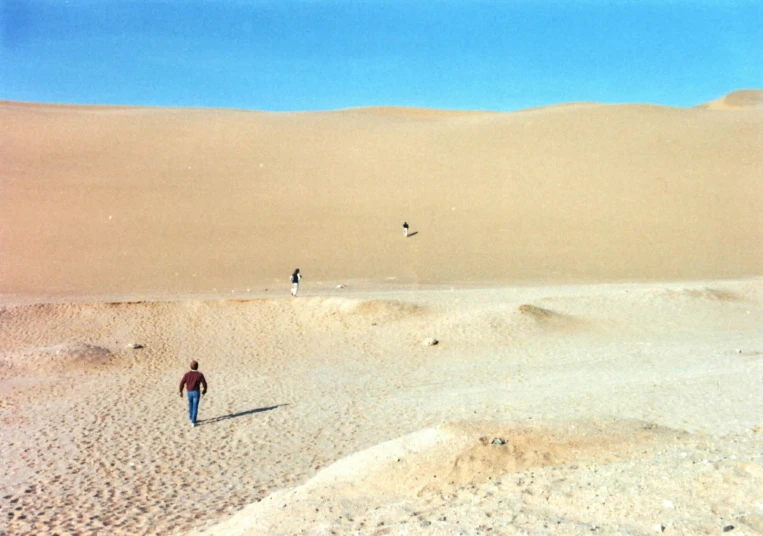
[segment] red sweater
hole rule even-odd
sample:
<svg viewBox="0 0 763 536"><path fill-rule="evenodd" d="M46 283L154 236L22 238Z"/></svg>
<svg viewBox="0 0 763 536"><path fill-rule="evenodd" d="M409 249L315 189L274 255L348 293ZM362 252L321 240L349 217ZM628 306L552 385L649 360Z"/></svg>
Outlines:
<svg viewBox="0 0 763 536"><path fill-rule="evenodd" d="M202 394L206 393L207 389L207 384L204 375L198 371L191 370L185 373L180 383L180 392L182 393L184 385L187 391L199 391L199 386L201 385Z"/></svg>

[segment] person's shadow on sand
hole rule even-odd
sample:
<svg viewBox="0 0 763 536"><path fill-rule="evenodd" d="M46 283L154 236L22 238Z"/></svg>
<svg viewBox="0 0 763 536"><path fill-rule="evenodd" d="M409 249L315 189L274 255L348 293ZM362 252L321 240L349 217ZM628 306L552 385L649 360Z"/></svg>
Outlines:
<svg viewBox="0 0 763 536"><path fill-rule="evenodd" d="M418 231L415 231L410 233L407 235L407 239L408 238L412 237L418 234Z"/></svg>
<svg viewBox="0 0 763 536"><path fill-rule="evenodd" d="M197 423L199 426L204 425L211 424L226 420L240 417L257 413L262 412L273 410L283 406L287 406L289 404L281 404L273 406L253 409L235 413L216 417L208 419L199 420Z"/></svg>

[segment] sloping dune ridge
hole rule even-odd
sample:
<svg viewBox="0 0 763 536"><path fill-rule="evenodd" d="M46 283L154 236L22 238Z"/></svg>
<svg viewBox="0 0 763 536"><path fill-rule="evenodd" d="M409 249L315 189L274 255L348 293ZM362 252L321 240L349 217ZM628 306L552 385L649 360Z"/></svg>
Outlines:
<svg viewBox="0 0 763 536"><path fill-rule="evenodd" d="M69 106L0 102L0 534L231 536L354 535L528 535L763 534L763 112L759 90L744 90L692 109L580 102L508 113L381 107L305 113ZM194 427L177 383L194 358L210 383ZM290 297L288 275L298 266L305 275L296 298Z"/></svg>
<svg viewBox="0 0 763 536"><path fill-rule="evenodd" d="M523 281L599 281L749 276L757 273L763 261L763 179L763 109L735 105L733 111L584 103L505 113L376 108L304 113L268 113L224 110L73 107L3 102L0 106L0 189L0 292L4 297L108 295L112 297L258 291L281 284L297 266L316 284L378 281L402 284L488 284ZM742 99L729 94L726 102L755 102L749 90ZM410 222L412 237L402 241L402 221Z"/></svg>
<svg viewBox="0 0 763 536"><path fill-rule="evenodd" d="M719 99L704 104L699 106L700 108L711 109L734 109L738 110L743 109L759 109L763 108L763 90L748 89L735 91L728 94Z"/></svg>

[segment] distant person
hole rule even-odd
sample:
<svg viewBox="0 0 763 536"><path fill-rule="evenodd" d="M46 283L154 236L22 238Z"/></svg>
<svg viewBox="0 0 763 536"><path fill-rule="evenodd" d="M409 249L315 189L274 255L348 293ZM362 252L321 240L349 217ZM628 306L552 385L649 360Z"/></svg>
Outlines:
<svg viewBox="0 0 763 536"><path fill-rule="evenodd" d="M291 285L292 283L291 292L292 296L296 297L298 292L299 287L299 283L302 277L299 269L296 269L291 276Z"/></svg>
<svg viewBox="0 0 763 536"><path fill-rule="evenodd" d="M199 404L201 395L205 395L207 391L207 384L204 375L198 371L198 364L195 360L190 362L190 371L186 372L181 380L179 389L181 399L183 396L183 389L186 388L189 408L189 416L192 426L197 426L197 417Z"/></svg>
<svg viewBox="0 0 763 536"><path fill-rule="evenodd" d="M408 237L409 231L409 226L406 221L405 223L404 221L403 227L403 231L404 237Z"/></svg>

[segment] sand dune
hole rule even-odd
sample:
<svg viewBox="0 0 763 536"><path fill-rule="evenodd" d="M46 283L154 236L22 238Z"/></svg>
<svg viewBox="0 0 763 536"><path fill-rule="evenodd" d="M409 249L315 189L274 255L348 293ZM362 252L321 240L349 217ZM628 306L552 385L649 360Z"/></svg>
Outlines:
<svg viewBox="0 0 763 536"><path fill-rule="evenodd" d="M33 105L6 102L1 105L0 159L0 292L4 300L93 296L98 299L256 293L282 288L293 268L300 267L311 285L325 289L340 284L497 284L518 282L696 279L758 275L763 259L762 155L763 114L750 106L727 114L711 110L637 106L571 105L509 113L457 112L387 108L280 114L223 110L114 108ZM408 220L415 235L404 241L399 227Z"/></svg>
<svg viewBox="0 0 763 536"><path fill-rule="evenodd" d="M2 102L0 110L0 534L226 535L361 534L763 534L763 406L760 389L763 372L763 189L763 117L755 91L744 91L695 109L574 103L506 114L379 107L328 112L279 114L225 110L76 107ZM176 385L191 359L198 359L211 385L194 429ZM288 295L288 276L298 266L305 275L298 299ZM411 223L411 237L402 238L402 221Z"/></svg>
<svg viewBox="0 0 763 536"><path fill-rule="evenodd" d="M700 106L700 108L711 109L731 110L744 109L759 109L763 108L763 90L757 90L749 89L735 91L724 96L719 99L709 102Z"/></svg>

